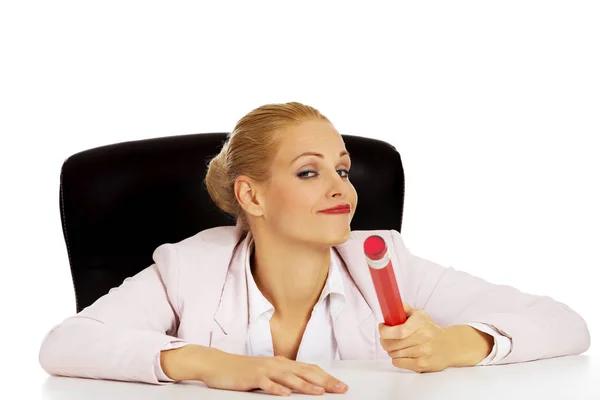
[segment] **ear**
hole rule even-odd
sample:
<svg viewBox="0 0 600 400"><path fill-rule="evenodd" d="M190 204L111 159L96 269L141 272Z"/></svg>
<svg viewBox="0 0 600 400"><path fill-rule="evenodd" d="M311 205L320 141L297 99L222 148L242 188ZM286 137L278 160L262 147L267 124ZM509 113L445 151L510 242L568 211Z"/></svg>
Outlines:
<svg viewBox="0 0 600 400"><path fill-rule="evenodd" d="M234 192L237 200L242 208L247 214L255 216L262 216L263 214L262 202L260 200L260 185L250 178L244 175L240 175L236 180L234 184Z"/></svg>

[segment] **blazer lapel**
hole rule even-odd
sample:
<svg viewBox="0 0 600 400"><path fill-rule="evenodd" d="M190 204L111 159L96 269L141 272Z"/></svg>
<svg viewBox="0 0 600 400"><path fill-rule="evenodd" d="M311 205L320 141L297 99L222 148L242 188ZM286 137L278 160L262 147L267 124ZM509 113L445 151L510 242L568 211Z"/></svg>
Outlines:
<svg viewBox="0 0 600 400"><path fill-rule="evenodd" d="M335 247L339 254L343 260L355 287L359 291L355 293L360 295L360 301L366 304L375 315L377 319L384 321L375 289L373 285L372 280L363 250L362 244L356 242L358 241L352 237L342 244Z"/></svg>
<svg viewBox="0 0 600 400"><path fill-rule="evenodd" d="M342 360L347 359L358 359L367 360L380 358L380 353L378 339L377 310L380 314L379 305L375 291L368 284L371 280L367 264L360 247L350 240L339 246L336 249L346 268L340 268L342 276L346 298L346 303L339 315L334 322L334 332Z"/></svg>
<svg viewBox="0 0 600 400"><path fill-rule="evenodd" d="M246 278L245 263L248 247L248 235L244 240L238 245L232 256L222 293L220 302L214 317L214 325L211 334L211 342L210 346L218 348L226 352L237 354L245 354L245 347L247 335L248 321L248 302Z"/></svg>

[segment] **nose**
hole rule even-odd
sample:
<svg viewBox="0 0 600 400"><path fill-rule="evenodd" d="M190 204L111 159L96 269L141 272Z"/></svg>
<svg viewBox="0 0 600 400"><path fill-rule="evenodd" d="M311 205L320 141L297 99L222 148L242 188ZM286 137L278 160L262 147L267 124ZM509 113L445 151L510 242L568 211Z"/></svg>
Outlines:
<svg viewBox="0 0 600 400"><path fill-rule="evenodd" d="M332 173L334 174L330 174L330 179L328 197L336 198L335 197L341 198L345 198L348 190L346 182L344 182L344 178L339 175L336 170Z"/></svg>

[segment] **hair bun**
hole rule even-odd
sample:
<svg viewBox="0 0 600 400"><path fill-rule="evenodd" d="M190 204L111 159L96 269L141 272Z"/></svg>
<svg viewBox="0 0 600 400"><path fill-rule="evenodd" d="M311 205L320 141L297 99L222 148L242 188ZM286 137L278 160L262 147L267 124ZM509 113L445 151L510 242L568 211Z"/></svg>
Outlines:
<svg viewBox="0 0 600 400"><path fill-rule="evenodd" d="M236 200L232 185L228 184L230 180L226 156L226 148L224 147L219 154L212 159L209 164L205 180L208 192L212 200L220 209L229 214L237 217L237 200Z"/></svg>

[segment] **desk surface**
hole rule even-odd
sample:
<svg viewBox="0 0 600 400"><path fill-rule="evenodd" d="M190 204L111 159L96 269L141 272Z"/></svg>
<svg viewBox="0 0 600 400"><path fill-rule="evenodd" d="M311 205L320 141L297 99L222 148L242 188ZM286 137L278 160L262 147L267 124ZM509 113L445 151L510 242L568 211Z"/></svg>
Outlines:
<svg viewBox="0 0 600 400"><path fill-rule="evenodd" d="M459 398L463 400L476 399L480 400L511 399L571 399L575 400L600 399L600 360L585 355L564 357L510 365L461 368L451 368L441 372L420 374L397 368L385 361L335 361L319 363L325 369L350 385L347 394L325 394L321 396L311 396L294 393L289 398L330 398L367 400L388 399L450 399ZM260 391L245 393L210 389L196 381L186 381L175 384L161 386L138 383L46 376L42 385L42 400L84 399L88 400L103 399L167 399L171 400L190 399L198 400L229 399L268 399L279 398Z"/></svg>

